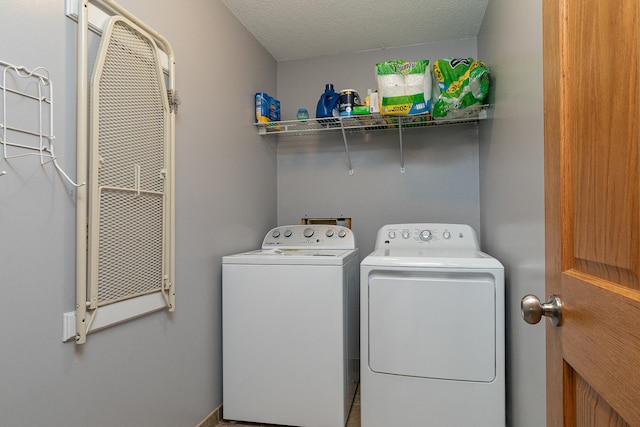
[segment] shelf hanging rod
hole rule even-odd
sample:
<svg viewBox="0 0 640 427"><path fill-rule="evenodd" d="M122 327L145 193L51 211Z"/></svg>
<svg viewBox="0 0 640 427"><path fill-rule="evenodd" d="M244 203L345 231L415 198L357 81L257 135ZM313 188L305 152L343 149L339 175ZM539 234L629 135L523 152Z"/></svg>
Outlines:
<svg viewBox="0 0 640 427"><path fill-rule="evenodd" d="M349 171L350 176L351 175L355 174L354 173L351 160L346 134L343 120L340 120L340 124L344 143L346 152Z"/></svg>
<svg viewBox="0 0 640 427"><path fill-rule="evenodd" d="M402 137L403 133L402 124L402 119L400 116L398 119L399 136L400 156L401 173L405 172L404 160L403 145L403 141Z"/></svg>

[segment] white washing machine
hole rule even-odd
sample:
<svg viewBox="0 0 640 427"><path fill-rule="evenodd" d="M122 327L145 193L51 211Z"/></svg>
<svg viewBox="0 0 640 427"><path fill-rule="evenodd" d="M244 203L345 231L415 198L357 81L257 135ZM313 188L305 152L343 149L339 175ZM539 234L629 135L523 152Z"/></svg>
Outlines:
<svg viewBox="0 0 640 427"><path fill-rule="evenodd" d="M362 427L388 426L489 427L505 426L504 269L499 261L480 251L476 234L469 225L421 223L386 225L379 230L374 251L361 262L361 407Z"/></svg>
<svg viewBox="0 0 640 427"><path fill-rule="evenodd" d="M331 225L291 225L274 228L266 235L261 249L223 257L222 309L223 313L223 415L225 419L284 425L318 427L345 427L359 379L359 258L352 231L346 227Z"/></svg>

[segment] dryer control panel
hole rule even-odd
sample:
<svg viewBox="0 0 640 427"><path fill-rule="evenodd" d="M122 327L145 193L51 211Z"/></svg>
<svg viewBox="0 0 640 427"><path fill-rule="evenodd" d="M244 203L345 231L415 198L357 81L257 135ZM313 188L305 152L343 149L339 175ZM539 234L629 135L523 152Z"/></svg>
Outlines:
<svg viewBox="0 0 640 427"><path fill-rule="evenodd" d="M269 231L264 238L262 247L263 249L275 247L289 249L355 249L355 240L352 230L346 227L335 225L305 224L307 225L290 225L277 227Z"/></svg>
<svg viewBox="0 0 640 427"><path fill-rule="evenodd" d="M428 247L442 249L464 249L479 250L480 248L476 233L470 225L462 224L422 223L409 223L407 224L392 224L383 226L378 232L375 248L411 248Z"/></svg>

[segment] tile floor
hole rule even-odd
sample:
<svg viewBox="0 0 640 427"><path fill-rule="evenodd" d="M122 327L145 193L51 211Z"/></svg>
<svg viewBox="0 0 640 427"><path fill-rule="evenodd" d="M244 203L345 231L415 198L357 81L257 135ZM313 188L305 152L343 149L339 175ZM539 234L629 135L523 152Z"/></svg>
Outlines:
<svg viewBox="0 0 640 427"><path fill-rule="evenodd" d="M360 391L358 387L358 389L347 421L346 427L361 427L360 406ZM246 423L231 421L221 420L215 427L221 426L250 427L276 427L278 426L264 424L254 423Z"/></svg>

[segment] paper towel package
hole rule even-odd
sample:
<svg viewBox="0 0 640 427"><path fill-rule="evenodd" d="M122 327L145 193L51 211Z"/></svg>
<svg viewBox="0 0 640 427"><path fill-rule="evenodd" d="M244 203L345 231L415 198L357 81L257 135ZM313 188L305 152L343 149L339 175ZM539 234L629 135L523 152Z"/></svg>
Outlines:
<svg viewBox="0 0 640 427"><path fill-rule="evenodd" d="M448 58L436 60L433 65L433 91L432 98L433 108L432 115L435 120L444 118L451 119L463 116L469 108L482 104L487 96L489 87L489 71L483 62L468 58Z"/></svg>
<svg viewBox="0 0 640 427"><path fill-rule="evenodd" d="M376 64L376 70L380 100L380 115L407 115L429 113L431 109L431 76L429 59L415 61L395 60Z"/></svg>

